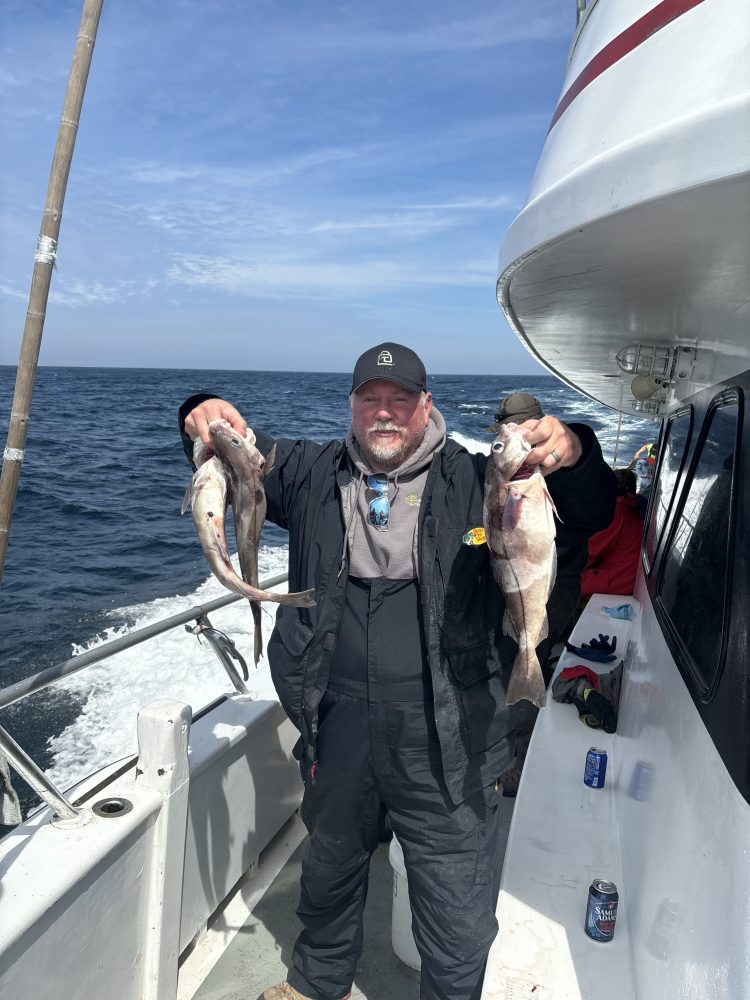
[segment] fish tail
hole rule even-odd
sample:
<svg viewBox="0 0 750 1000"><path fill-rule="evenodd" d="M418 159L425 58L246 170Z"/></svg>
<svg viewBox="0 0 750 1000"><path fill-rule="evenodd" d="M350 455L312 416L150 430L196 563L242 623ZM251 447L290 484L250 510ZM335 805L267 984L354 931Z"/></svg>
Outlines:
<svg viewBox="0 0 750 1000"><path fill-rule="evenodd" d="M314 590L310 589L302 592L289 593L274 595L274 600L281 604L285 604L297 607L303 607L308 608L316 606L316 602L314 599Z"/></svg>
<svg viewBox="0 0 750 1000"><path fill-rule="evenodd" d="M254 662L257 667L263 653L263 639L261 627L261 608L257 603L251 602L251 610L254 622Z"/></svg>
<svg viewBox="0 0 750 1000"><path fill-rule="evenodd" d="M313 596L314 590L292 593L280 593L264 591L244 582L235 575L232 587L223 579L224 585L238 593L242 594L252 602L260 602L264 601L293 606L310 608L316 606L316 602Z"/></svg>
<svg viewBox="0 0 750 1000"><path fill-rule="evenodd" d="M539 708L546 706L546 688L539 661L534 648L520 649L514 664L506 695L506 704L511 705L523 700L528 700Z"/></svg>

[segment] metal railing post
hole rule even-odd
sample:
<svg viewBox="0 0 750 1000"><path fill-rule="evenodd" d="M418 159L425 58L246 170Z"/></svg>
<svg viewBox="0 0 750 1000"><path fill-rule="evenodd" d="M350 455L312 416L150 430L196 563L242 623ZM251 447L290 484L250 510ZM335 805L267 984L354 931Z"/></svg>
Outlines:
<svg viewBox="0 0 750 1000"><path fill-rule="evenodd" d="M72 805L46 776L38 766L13 739L4 728L0 725L0 748L13 768L30 786L34 791L53 811L61 820L71 823L80 823L84 822L82 810Z"/></svg>

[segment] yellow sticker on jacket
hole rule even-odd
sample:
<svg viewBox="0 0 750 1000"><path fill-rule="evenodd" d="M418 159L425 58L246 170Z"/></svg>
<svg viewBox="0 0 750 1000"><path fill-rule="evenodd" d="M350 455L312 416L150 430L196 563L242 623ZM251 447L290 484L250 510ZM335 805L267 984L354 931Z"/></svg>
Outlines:
<svg viewBox="0 0 750 1000"><path fill-rule="evenodd" d="M486 543L486 533L484 527L475 527L468 530L464 535L462 540L464 545L478 546Z"/></svg>

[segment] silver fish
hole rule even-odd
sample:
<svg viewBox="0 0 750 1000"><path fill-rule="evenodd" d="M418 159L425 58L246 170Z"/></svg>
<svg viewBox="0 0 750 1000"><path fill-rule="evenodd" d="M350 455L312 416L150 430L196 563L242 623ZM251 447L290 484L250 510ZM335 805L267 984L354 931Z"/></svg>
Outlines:
<svg viewBox="0 0 750 1000"><path fill-rule="evenodd" d="M487 543L490 547L493 576L505 595L506 607L502 630L517 641L518 649L507 691L506 701L509 706L525 698L539 707L546 705L546 689L535 647L549 634L546 607L556 576L554 505L539 467L524 468L524 462L531 449L518 425L510 423L502 426L492 445L485 478L484 520Z"/></svg>
<svg viewBox="0 0 750 1000"><path fill-rule="evenodd" d="M273 451L267 462L255 445L255 435L249 427L245 438L236 432L226 420L217 420L208 425L213 448L208 447L198 440L194 447L194 463L198 467L183 502L182 513L192 502L192 514L200 542L213 573L227 589L245 596L250 600L254 621L254 651L256 665L262 653L261 613L257 602L268 601L300 607L315 607L312 590L297 593L281 594L258 589L258 543L266 511L266 501L262 483L263 477L272 466ZM232 565L225 534L225 512L228 501L233 505L235 532L242 577L237 575Z"/></svg>

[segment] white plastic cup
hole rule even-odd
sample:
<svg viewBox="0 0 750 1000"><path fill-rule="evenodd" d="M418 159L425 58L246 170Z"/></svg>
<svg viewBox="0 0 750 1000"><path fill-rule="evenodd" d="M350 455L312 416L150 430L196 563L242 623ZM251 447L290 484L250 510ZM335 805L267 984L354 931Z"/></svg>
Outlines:
<svg viewBox="0 0 750 1000"><path fill-rule="evenodd" d="M398 958L408 966L418 971L421 969L421 960L414 941L407 879L403 853L401 846L394 834L389 847L389 860L394 872L391 940L393 949Z"/></svg>

